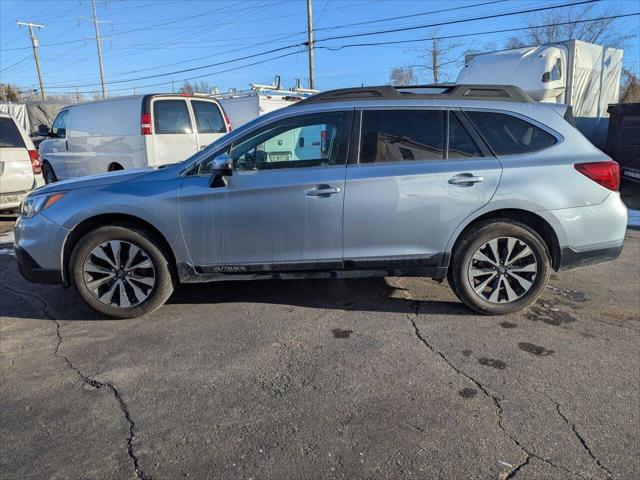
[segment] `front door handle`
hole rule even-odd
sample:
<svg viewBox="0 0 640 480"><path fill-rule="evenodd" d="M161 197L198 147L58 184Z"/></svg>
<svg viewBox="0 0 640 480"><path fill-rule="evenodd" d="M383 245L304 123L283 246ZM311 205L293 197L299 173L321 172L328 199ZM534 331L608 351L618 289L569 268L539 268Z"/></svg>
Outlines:
<svg viewBox="0 0 640 480"><path fill-rule="evenodd" d="M341 189L338 187L332 187L329 185L319 185L319 186L309 189L304 192L306 196L312 196L327 197L334 194L340 193Z"/></svg>
<svg viewBox="0 0 640 480"><path fill-rule="evenodd" d="M471 186L476 183L483 182L484 178L481 176L476 176L470 173L463 173L454 176L448 180L448 183L453 185L460 186Z"/></svg>

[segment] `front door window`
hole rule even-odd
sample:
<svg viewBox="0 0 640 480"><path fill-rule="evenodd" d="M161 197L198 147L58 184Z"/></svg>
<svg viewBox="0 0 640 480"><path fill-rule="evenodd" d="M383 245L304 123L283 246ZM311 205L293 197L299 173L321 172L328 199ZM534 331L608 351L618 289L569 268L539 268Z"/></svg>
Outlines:
<svg viewBox="0 0 640 480"><path fill-rule="evenodd" d="M261 129L236 143L230 148L230 155L239 170L258 170L343 165L345 158L347 135L343 129L345 112L330 112L305 115L281 120Z"/></svg>

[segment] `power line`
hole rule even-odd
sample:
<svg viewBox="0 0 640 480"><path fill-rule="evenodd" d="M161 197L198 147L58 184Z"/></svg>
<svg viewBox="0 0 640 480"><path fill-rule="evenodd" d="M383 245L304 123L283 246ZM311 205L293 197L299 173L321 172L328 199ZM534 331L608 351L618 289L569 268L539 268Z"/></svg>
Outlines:
<svg viewBox="0 0 640 480"><path fill-rule="evenodd" d="M586 19L530 26L471 33L441 36L429 37L429 40L442 40L467 37L471 36L486 35L519 31L532 29L543 28L592 22L606 20L611 20L635 16L640 16L640 12L624 14ZM372 42L342 45L334 47L328 46L323 46L315 47L333 51L338 51L345 48L360 47L378 46L399 44L420 42L425 40L425 38L415 38L404 40L390 41Z"/></svg>
<svg viewBox="0 0 640 480"><path fill-rule="evenodd" d="M113 37L141 31L147 31L160 28L171 24L207 15L210 15L227 9L227 7L223 7L218 9L198 14L180 18L157 24L147 27L142 27L114 33L104 37L108 39ZM72 40L63 42L47 43L43 44L42 47L47 47L70 44L85 42L85 38L79 40ZM22 50L29 47L16 47L18 48L0 49L0 51L9 51ZM233 14L251 9L255 9L255 7L248 7L238 11L234 11ZM212 25L208 25L209 29Z"/></svg>
<svg viewBox="0 0 640 480"><path fill-rule="evenodd" d="M469 19L453 20L438 22L426 25L421 25L384 30L369 32L358 33L329 37L317 40L315 42L321 42L333 40L375 35L381 35L389 33L395 33L420 29L463 23L471 21L486 20L521 14L531 13L572 6L599 2L600 0L582 0L574 2L558 5L540 7L517 11L518 12L510 12L486 15Z"/></svg>
<svg viewBox="0 0 640 480"><path fill-rule="evenodd" d="M216 75L233 71L261 64L284 58L293 55L297 55L301 53L299 50L294 52L290 52L266 59L238 66L227 69L187 78L183 78L178 80L173 79L165 82L135 86L140 89L159 86L170 85L175 82L182 82L194 80L207 77L211 75ZM112 92L119 91L127 91L131 90L131 87L125 87L127 88L111 89ZM79 91L77 93L89 94L93 91ZM70 91L58 92L61 93L76 93L76 91Z"/></svg>
<svg viewBox="0 0 640 480"><path fill-rule="evenodd" d="M315 43L326 42L331 40L401 32L403 31L430 28L434 26L440 26L496 18L521 14L548 10L596 2L601 0L582 0L558 5L548 6L533 8L511 12L488 15L460 20L452 20L423 25L390 29L382 31L368 32L326 38L314 41ZM304 42L293 44L237 58L205 65L140 77L109 81L107 84L117 84L150 79L191 72L257 57L294 48L308 47L309 42ZM89 84L75 85L62 85L56 88L91 87L98 85L94 83Z"/></svg>
<svg viewBox="0 0 640 480"><path fill-rule="evenodd" d="M507 0L492 0L474 4L429 11L423 12L418 12L406 15L378 19L340 25L329 27L317 28L316 31L325 30L332 30L336 29L370 24L402 19L419 17L420 16L424 16L452 11L477 7L506 2Z"/></svg>
<svg viewBox="0 0 640 480"><path fill-rule="evenodd" d="M604 20L624 18L634 16L639 16L640 12L635 13L601 17L572 21L552 23L548 24L496 30L465 34L434 37L437 40L441 39L458 38L468 36L472 36L519 31L526 30L532 28L541 28L566 25L578 23L584 23ZM298 51L283 54L263 60L242 65L219 71L212 72L194 77L184 78L176 81L181 82L193 80L241 69L265 63L301 53ZM424 38L418 38L416 39L406 40L343 45L335 47L316 47L333 50L339 50L343 48L360 47L364 47L402 43L413 43L424 40ZM172 84L173 80L172 81L136 86L136 88L146 88ZM112 90L114 91L128 91L131 87ZM79 92L82 93L93 93L91 92Z"/></svg>

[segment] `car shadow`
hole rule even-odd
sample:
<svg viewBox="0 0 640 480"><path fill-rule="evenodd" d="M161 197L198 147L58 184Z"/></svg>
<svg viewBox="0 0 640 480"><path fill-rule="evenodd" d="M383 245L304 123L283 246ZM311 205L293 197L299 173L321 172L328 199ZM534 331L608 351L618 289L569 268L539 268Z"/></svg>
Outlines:
<svg viewBox="0 0 640 480"><path fill-rule="evenodd" d="M200 284L184 284L179 286L167 303L175 304L256 303L351 311L402 313L414 313L417 301L397 295L402 289L391 285L383 278L369 278L367 279L344 279L270 280L217 282ZM442 301L420 301L420 312L443 315L472 315L473 313L460 302Z"/></svg>
<svg viewBox="0 0 640 480"><path fill-rule="evenodd" d="M265 304L277 306L289 306L348 311L394 313L415 313L419 302L420 314L474 316L461 302L443 301L413 300L402 295L402 288L395 287L386 282L384 278L365 279L334 279L286 281L282 280L237 281L179 285L166 304L173 306L185 305L248 304ZM39 285L35 288L21 277L16 268L14 272L4 276L0 290L6 289L9 295L0 295L0 317L68 321L126 321L126 319L115 319L99 314L87 306L73 289L66 289L60 286ZM162 316L163 306L157 311L147 317Z"/></svg>

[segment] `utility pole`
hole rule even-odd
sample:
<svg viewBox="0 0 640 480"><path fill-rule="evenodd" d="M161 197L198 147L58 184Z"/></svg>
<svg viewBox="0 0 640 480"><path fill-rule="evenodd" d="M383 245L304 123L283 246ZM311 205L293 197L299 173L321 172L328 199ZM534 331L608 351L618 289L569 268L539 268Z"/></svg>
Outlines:
<svg viewBox="0 0 640 480"><path fill-rule="evenodd" d="M432 39L432 68L434 84L438 84L438 74L439 64L438 59L439 55L438 46L435 39Z"/></svg>
<svg viewBox="0 0 640 480"><path fill-rule="evenodd" d="M96 4L96 0L92 0L93 8L93 18L79 17L93 23L95 28L95 37L97 44L97 49L99 66L101 83L102 89L102 98L106 100L107 95L104 77L104 72L102 54L102 47L101 43L99 27L99 23L111 23L108 21L102 21L97 19Z"/></svg>
<svg viewBox="0 0 640 480"><path fill-rule="evenodd" d="M28 26L31 40L32 44L33 52L37 70L39 81L42 99L46 101L46 94L44 86L43 81L39 58L38 51L38 41L33 31L33 28L45 28L45 25L32 23L33 22L23 22L17 21L18 26Z"/></svg>
<svg viewBox="0 0 640 480"><path fill-rule="evenodd" d="M308 28L308 46L309 68L309 89L315 89L314 68L313 35L312 0L307 0L307 6Z"/></svg>

